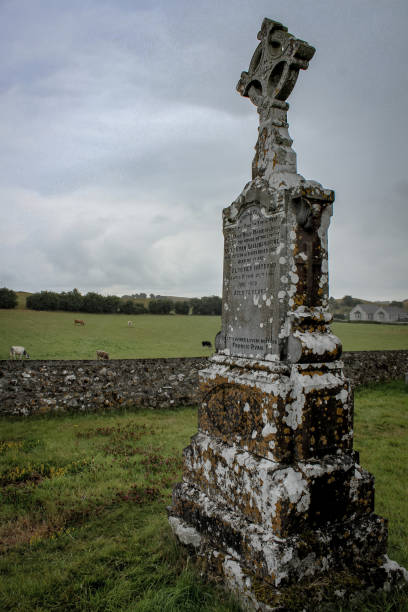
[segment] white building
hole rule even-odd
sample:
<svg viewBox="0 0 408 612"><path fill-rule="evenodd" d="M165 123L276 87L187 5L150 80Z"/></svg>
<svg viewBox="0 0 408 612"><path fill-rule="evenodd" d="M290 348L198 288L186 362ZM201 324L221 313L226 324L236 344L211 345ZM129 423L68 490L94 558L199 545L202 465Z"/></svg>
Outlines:
<svg viewBox="0 0 408 612"><path fill-rule="evenodd" d="M375 312L380 308L374 304L366 304L360 303L355 306L350 312L349 317L350 321L373 321Z"/></svg>
<svg viewBox="0 0 408 612"><path fill-rule="evenodd" d="M389 306L382 306L377 309L374 315L374 321L395 322L408 321L408 313L401 308Z"/></svg>
<svg viewBox="0 0 408 612"><path fill-rule="evenodd" d="M365 304L361 303L356 305L350 312L349 317L350 321L365 321L388 322L408 322L408 312L401 308L390 306L378 306L374 304Z"/></svg>

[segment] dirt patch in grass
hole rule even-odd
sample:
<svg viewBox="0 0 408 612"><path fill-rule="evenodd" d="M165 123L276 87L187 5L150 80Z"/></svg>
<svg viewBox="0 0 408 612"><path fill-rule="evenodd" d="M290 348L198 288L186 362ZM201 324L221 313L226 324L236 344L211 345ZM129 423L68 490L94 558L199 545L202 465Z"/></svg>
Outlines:
<svg viewBox="0 0 408 612"><path fill-rule="evenodd" d="M31 544L51 535L53 531L53 527L45 520L38 520L30 515L26 515L7 522L0 527L0 552L4 553L8 550L22 545Z"/></svg>

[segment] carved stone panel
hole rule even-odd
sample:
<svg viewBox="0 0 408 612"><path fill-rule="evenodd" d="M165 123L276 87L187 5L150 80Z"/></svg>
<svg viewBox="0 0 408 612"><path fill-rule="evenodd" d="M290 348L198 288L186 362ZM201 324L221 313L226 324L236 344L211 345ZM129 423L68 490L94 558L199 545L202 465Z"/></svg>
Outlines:
<svg viewBox="0 0 408 612"><path fill-rule="evenodd" d="M224 296L223 331L225 339L225 346L231 355L239 355L255 358L263 358L267 355L278 356L279 304L273 297L279 294L279 260L278 253L284 229L282 212L267 213L259 203L253 203L242 211L235 222L224 228L225 243L224 260Z"/></svg>

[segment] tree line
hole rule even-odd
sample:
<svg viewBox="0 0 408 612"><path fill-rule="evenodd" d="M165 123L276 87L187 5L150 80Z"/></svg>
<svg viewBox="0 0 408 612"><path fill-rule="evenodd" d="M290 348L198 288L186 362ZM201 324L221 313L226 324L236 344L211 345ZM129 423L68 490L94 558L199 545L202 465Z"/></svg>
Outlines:
<svg viewBox="0 0 408 612"><path fill-rule="evenodd" d="M95 292L89 292L83 296L76 288L71 291L65 292L42 291L30 294L26 300L27 308L35 310L98 313L122 313L131 315L144 314L168 314L172 312L177 314L210 315L221 315L222 305L221 297L213 296L177 301L173 301L166 298L150 299L147 306L130 298L125 299L112 295L104 296ZM13 308L17 305L18 299L17 293L4 287L0 292L0 308Z"/></svg>
<svg viewBox="0 0 408 612"><path fill-rule="evenodd" d="M18 302L18 297L16 292L10 289L4 287L0 289L0 308L5 308L10 309L16 307Z"/></svg>

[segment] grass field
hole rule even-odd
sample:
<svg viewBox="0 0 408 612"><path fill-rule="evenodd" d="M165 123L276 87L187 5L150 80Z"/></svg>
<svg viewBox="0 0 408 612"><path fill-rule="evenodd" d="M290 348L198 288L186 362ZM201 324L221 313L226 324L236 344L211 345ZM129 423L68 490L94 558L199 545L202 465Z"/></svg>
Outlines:
<svg viewBox="0 0 408 612"><path fill-rule="evenodd" d="M8 358L10 345L25 345L32 359L95 359L95 351L99 349L107 351L111 358L186 357L209 355L212 351L202 347L201 342L208 339L212 341L220 328L220 318L213 316L147 315L132 316L124 315L48 312L25 310L0 310L0 359ZM84 319L86 325L82 327L74 325L74 318ZM127 322L130 318L134 323L134 327L128 327Z"/></svg>
<svg viewBox="0 0 408 612"><path fill-rule="evenodd" d="M202 339L212 341L222 325L218 316L149 315L130 316L126 315L96 314L0 309L0 359L8 359L10 345L24 345L33 359L95 359L95 350L100 349L108 352L111 358L185 357L209 355L212 351L201 346ZM367 350L408 349L408 326L342 323L333 323L333 330L342 340L344 350ZM74 318L84 319L86 323L85 327L74 326ZM127 327L127 322L131 318L134 322L134 328Z"/></svg>
<svg viewBox="0 0 408 612"><path fill-rule="evenodd" d="M59 610L169 612L238 612L239 606L219 588L203 582L172 537L167 521L165 507L169 504L172 484L181 478L181 451L197 428L197 411L191 407L172 411L142 411L112 415L49 416L22 420L1 418L0 467L1 492L0 517L0 610ZM408 456L408 395L403 382L396 382L356 391L356 430L355 447L361 451L361 464L376 475L376 511L389 519L389 557L408 567L408 516L406 511ZM407 610L408 598L406 594L381 596L357 605L356 610Z"/></svg>

